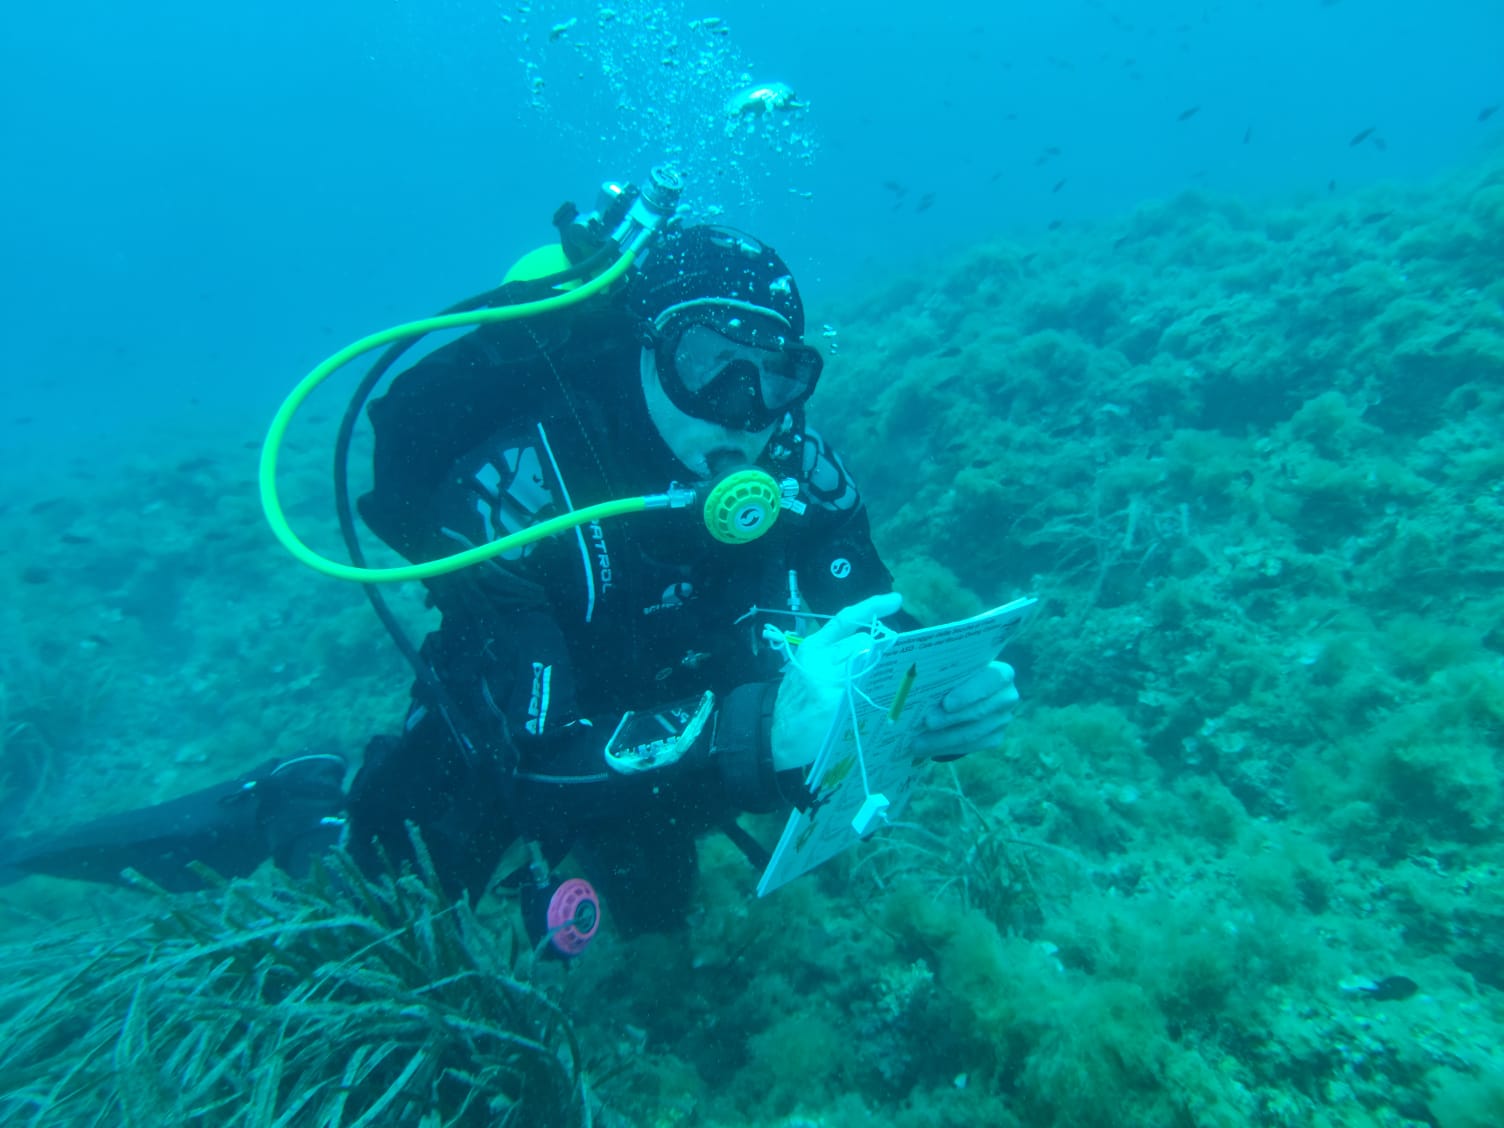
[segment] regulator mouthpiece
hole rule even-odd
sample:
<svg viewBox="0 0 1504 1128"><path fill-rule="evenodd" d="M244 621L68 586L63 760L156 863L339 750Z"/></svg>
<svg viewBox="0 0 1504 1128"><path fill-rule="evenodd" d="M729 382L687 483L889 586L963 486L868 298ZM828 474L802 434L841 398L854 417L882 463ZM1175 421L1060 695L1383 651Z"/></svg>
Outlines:
<svg viewBox="0 0 1504 1128"><path fill-rule="evenodd" d="M716 540L728 544L744 544L758 539L773 527L781 507L781 491L773 476L756 467L741 467L721 475L706 495L703 514L707 529Z"/></svg>

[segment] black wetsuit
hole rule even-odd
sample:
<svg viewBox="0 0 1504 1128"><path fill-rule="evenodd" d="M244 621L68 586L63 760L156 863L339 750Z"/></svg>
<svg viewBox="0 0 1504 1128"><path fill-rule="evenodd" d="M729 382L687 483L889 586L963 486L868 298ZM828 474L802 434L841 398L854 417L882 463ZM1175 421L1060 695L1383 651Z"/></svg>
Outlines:
<svg viewBox="0 0 1504 1128"><path fill-rule="evenodd" d="M792 618L749 613L753 607L830 612L891 588L891 577L873 548L865 509L838 458L796 417L773 438L759 465L798 490L770 532L748 545L715 542L695 508L616 517L427 583L443 624L424 643L423 654L448 691L448 710L419 681L402 736L373 740L349 798L349 844L360 858L374 858L373 839L390 857L408 854L405 821L418 825L446 883L480 895L506 846L521 832L556 857L571 849L581 859L621 928L670 928L681 914L695 873L694 836L747 810L766 812L792 800L799 778L775 778L767 739L782 660L760 637L764 622L792 628ZM476 331L436 352L399 377L370 412L376 435L373 490L360 500L361 514L376 533L412 560L433 559L600 501L657 493L688 476L649 420L640 382L639 343L630 323L615 313ZM675 765L627 776L608 769L603 748L623 716L705 693L716 695L708 736ZM453 735L457 725L486 747L467 753Z"/></svg>
<svg viewBox="0 0 1504 1128"><path fill-rule="evenodd" d="M295 871L332 842L344 807L348 848L370 870L411 856L408 822L417 826L449 892L482 895L506 847L520 835L540 844L551 863L574 851L623 931L671 928L682 919L695 873L695 836L746 811L772 811L801 797L800 771L774 775L768 737L782 660L760 636L764 622L809 630L789 616L750 613L753 607L830 613L891 588L891 578L872 546L865 510L840 461L796 415L772 438L760 464L786 485L786 504L772 530L748 545L714 541L696 508L651 511L587 526L426 584L443 621L421 647L432 678L418 680L401 735L373 739L347 798L341 794L342 758L316 753L261 765L239 779L151 808L0 846L0 882L29 872L111 882L129 865L172 890L197 887L194 859L229 877L250 872L268 856ZM658 493L687 475L647 417L634 322L619 312L604 311L480 329L433 353L401 375L369 411L375 431L374 485L359 507L372 530L412 561L432 559L598 502ZM694 746L674 764L627 776L608 768L604 748L623 716L698 697L712 692L715 712ZM904 614L892 626L917 625Z"/></svg>

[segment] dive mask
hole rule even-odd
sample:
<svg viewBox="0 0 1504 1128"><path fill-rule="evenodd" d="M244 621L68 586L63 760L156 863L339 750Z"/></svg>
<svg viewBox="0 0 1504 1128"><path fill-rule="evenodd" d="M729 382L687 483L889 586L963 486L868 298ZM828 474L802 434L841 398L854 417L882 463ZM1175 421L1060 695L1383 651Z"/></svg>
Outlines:
<svg viewBox="0 0 1504 1128"><path fill-rule="evenodd" d="M664 390L673 404L687 414L737 430L755 432L771 425L811 396L823 368L823 359L816 349L800 342L785 318L766 308L724 299L705 299L673 305L654 322L654 344L657 368Z"/></svg>

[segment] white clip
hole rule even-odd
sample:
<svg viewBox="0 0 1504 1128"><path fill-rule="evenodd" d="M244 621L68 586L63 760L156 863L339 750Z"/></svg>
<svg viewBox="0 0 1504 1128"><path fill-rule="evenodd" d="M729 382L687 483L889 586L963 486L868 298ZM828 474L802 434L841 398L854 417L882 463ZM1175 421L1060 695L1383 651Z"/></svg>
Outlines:
<svg viewBox="0 0 1504 1128"><path fill-rule="evenodd" d="M863 804L852 819L852 827L859 837L867 835L873 828L873 823L881 816L886 822L886 811L890 804L882 793L874 793L867 796Z"/></svg>

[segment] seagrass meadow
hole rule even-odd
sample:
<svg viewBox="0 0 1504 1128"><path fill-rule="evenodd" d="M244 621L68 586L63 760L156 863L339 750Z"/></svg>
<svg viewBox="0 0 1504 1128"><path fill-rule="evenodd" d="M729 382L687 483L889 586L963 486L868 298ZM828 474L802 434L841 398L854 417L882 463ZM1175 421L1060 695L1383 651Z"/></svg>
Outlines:
<svg viewBox="0 0 1504 1128"><path fill-rule="evenodd" d="M624 941L608 933L574 966L536 965L516 945L510 906L447 907L423 873L366 882L334 857L320 883L265 875L193 898L31 880L5 888L0 1103L6 1123L541 1124L803 1126L1498 1126L1504 1119L1504 308L1504 166L1494 162L1423 184L1256 204L1195 192L1029 243L979 245L812 313L839 341L810 414L862 483L879 543L912 610L937 622L1033 592L1041 606L1009 651L1025 701L1005 747L931 769L903 823L761 902L748 866L726 841L706 841L698 906L683 935ZM32 829L165 798L312 745L357 753L368 735L398 723L407 681L357 593L294 569L262 530L253 490L255 426L209 418L99 465L98 456L63 465L42 492L23 467L5 470L0 799L8 824ZM325 444L311 431L290 453L283 487L299 527L329 525Z"/></svg>

